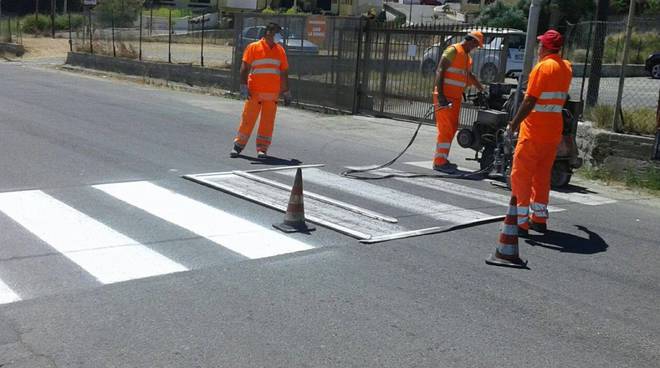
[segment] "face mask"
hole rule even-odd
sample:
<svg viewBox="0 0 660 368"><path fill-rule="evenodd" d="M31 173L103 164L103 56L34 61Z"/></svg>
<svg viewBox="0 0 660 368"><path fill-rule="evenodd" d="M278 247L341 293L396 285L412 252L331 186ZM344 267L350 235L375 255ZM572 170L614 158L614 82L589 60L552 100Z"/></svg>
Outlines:
<svg viewBox="0 0 660 368"><path fill-rule="evenodd" d="M282 43L283 41L282 35L278 33L274 35L274 39L275 43Z"/></svg>

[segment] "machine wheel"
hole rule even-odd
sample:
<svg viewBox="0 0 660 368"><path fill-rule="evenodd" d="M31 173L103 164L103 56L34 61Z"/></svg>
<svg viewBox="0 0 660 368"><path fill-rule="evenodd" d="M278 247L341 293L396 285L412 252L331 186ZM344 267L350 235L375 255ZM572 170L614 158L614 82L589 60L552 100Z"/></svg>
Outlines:
<svg viewBox="0 0 660 368"><path fill-rule="evenodd" d="M484 174L488 174L493 171L492 170L492 165L494 161L494 149L491 147L485 147L481 155L481 159L479 160L480 166L480 170L485 170L489 167L490 167L490 171L489 169L488 172L484 172Z"/></svg>
<svg viewBox="0 0 660 368"><path fill-rule="evenodd" d="M551 188L560 188L565 186L569 183L572 176L571 171L567 162L555 162L552 168L551 179Z"/></svg>
<svg viewBox="0 0 660 368"><path fill-rule="evenodd" d="M498 69L496 65L492 63L485 63L487 64L483 65L480 71L480 79L482 83L490 83L495 82L498 76Z"/></svg>

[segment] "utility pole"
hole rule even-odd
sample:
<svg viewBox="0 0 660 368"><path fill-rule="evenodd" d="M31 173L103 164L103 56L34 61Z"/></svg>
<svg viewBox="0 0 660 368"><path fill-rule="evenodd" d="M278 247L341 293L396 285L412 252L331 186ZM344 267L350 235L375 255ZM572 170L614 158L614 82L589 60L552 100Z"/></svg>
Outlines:
<svg viewBox="0 0 660 368"><path fill-rule="evenodd" d="M629 9L623 54L623 59L620 71L619 81L619 85L616 102L614 113L613 127L612 128L614 132L619 132L619 127L620 117L622 114L621 107L621 103L625 77L625 69L627 64L630 45L630 40L632 32L633 24L632 25L635 9L635 0L631 0Z"/></svg>
<svg viewBox="0 0 660 368"><path fill-rule="evenodd" d="M540 15L542 0L532 0L529 10L524 57L523 69L521 74L518 79L517 93L516 93L514 101L514 111L517 111L519 105L522 100L522 95L523 87L526 87L528 76L532 68L534 60L536 45L536 40L538 28L538 22Z"/></svg>
<svg viewBox="0 0 660 368"><path fill-rule="evenodd" d="M35 20L38 21L39 7L39 0L35 0Z"/></svg>
<svg viewBox="0 0 660 368"><path fill-rule="evenodd" d="M604 50L604 45L607 28L606 22L608 18L610 2L609 0L598 0L596 23L593 46L593 56L590 65L589 81L586 102L587 106L593 106L597 104L602 68L602 62Z"/></svg>

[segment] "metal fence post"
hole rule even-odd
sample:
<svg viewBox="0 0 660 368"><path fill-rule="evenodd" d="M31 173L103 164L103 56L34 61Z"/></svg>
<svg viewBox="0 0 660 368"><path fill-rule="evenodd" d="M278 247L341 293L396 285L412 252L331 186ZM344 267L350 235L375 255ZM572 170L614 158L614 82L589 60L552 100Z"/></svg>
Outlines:
<svg viewBox="0 0 660 368"><path fill-rule="evenodd" d="M359 105L360 109L362 106L362 99L370 90L370 75L372 71L370 60L371 60L372 46L372 36L374 29L372 21L367 21L365 29L365 48L364 53L362 57L362 67L361 71L362 75L362 79L360 84Z"/></svg>
<svg viewBox="0 0 660 368"><path fill-rule="evenodd" d="M612 129L615 133L619 131L619 116L622 116L621 103L624 85L625 73L625 69L627 65L629 53L631 36L633 24L632 25L635 8L635 0L631 0L630 2L624 46L623 53L623 59L620 71L618 91L614 113L614 117Z"/></svg>
<svg viewBox="0 0 660 368"><path fill-rule="evenodd" d="M116 57L115 36L115 27L114 10L114 6L111 11L111 29L112 41L113 57Z"/></svg>
<svg viewBox="0 0 660 368"><path fill-rule="evenodd" d="M169 8L168 27L168 63L172 63L171 54L172 33L172 10L173 9Z"/></svg>
<svg viewBox="0 0 660 368"><path fill-rule="evenodd" d="M70 52L73 52L72 30L71 14L67 6L67 9L65 9L67 13L69 26L69 40Z"/></svg>
<svg viewBox="0 0 660 368"><path fill-rule="evenodd" d="M387 77L389 62L390 42L391 32L386 31L385 38L385 42L383 54L383 68L381 76L380 95L381 96L380 111L382 114L384 111L385 97L387 82Z"/></svg>
<svg viewBox="0 0 660 368"><path fill-rule="evenodd" d="M591 46L592 35L594 23L590 21L589 26L589 33L587 41L587 45L585 57L582 74L582 77L580 93L580 100L582 104L584 101L584 89L587 71L587 64L589 59L589 55Z"/></svg>
<svg viewBox="0 0 660 368"><path fill-rule="evenodd" d="M355 64L354 92L352 110L352 114L357 114L359 109L360 101L360 96L362 95L360 79L362 46L362 40L364 27L368 27L369 21L367 21L365 26L363 26L363 20L361 17L358 21L357 44L357 48Z"/></svg>
<svg viewBox="0 0 660 368"><path fill-rule="evenodd" d="M201 53L200 57L201 61L201 66L204 67L204 38L205 24L204 26L205 20L205 16L206 15L202 14L202 18L201 22L202 26L201 31Z"/></svg>
<svg viewBox="0 0 660 368"><path fill-rule="evenodd" d="M94 53L93 46L93 32L92 19L91 8L88 8L89 25L90 39L90 52L93 56Z"/></svg>
<svg viewBox="0 0 660 368"><path fill-rule="evenodd" d="M142 13L143 8L141 8L140 11L139 33L139 53L138 60L141 61L142 61L142 41L143 21L143 11Z"/></svg>

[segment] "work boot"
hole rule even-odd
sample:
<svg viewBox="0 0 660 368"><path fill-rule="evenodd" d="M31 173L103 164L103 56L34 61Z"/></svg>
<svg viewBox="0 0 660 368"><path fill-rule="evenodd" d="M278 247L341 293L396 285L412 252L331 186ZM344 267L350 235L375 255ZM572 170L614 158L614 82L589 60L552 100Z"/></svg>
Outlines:
<svg viewBox="0 0 660 368"><path fill-rule="evenodd" d="M447 161L445 164L441 165L433 165L433 170L441 172L448 174L452 174L456 173L457 169L457 165L451 163Z"/></svg>
<svg viewBox="0 0 660 368"><path fill-rule="evenodd" d="M235 144L234 145L230 153L230 157L233 158L237 158L242 150L242 148Z"/></svg>
<svg viewBox="0 0 660 368"><path fill-rule="evenodd" d="M257 158L260 159L265 159L269 156L267 156L267 152L262 150L259 150L257 153Z"/></svg>
<svg viewBox="0 0 660 368"><path fill-rule="evenodd" d="M540 233L545 233L548 231L547 228L547 224L545 223L538 223L531 221L529 223L530 229Z"/></svg>

